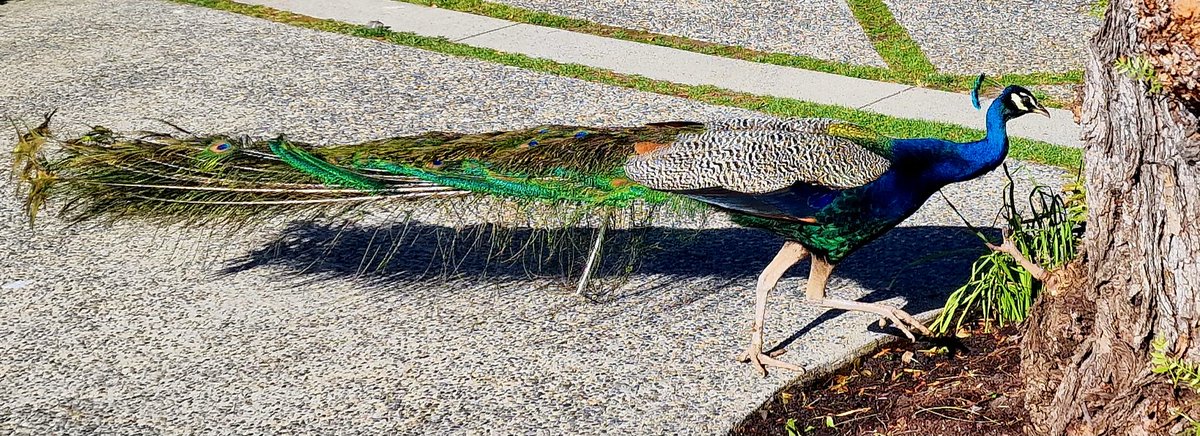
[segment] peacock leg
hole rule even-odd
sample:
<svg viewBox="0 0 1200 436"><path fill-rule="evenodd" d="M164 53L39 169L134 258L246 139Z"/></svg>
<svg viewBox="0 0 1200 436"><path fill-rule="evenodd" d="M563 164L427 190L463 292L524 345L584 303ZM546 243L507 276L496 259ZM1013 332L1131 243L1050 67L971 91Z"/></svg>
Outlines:
<svg viewBox="0 0 1200 436"><path fill-rule="evenodd" d="M766 376L766 365L794 371L803 371L803 369L793 364L777 360L772 356L763 353L764 340L763 336L767 298L770 291L774 289L778 281L789 268L809 254L799 243L792 241L787 241L775 257L761 273L757 282L755 300L755 314L751 331L751 345L736 358L742 362L751 362L761 375Z"/></svg>
<svg viewBox="0 0 1200 436"><path fill-rule="evenodd" d="M832 272L834 265L819 256L812 256L812 266L806 292L808 300L821 306L839 309L868 312L877 314L889 320L903 333L911 340L916 340L909 327L915 328L925 335L932 335L931 331L909 314L901 309L885 305L845 300L825 298L825 292L828 279Z"/></svg>
<svg viewBox="0 0 1200 436"><path fill-rule="evenodd" d="M583 298L593 274L593 268L598 262L599 256L604 242L606 231L612 220L612 212L608 210L601 218L594 244L587 259L578 284L577 283L576 295Z"/></svg>

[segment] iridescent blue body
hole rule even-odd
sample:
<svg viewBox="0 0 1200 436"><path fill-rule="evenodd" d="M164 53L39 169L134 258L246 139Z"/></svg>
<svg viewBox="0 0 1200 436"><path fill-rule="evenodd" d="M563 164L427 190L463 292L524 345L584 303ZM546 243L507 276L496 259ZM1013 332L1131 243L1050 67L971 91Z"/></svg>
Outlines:
<svg viewBox="0 0 1200 436"><path fill-rule="evenodd" d="M986 136L979 141L960 143L938 139L895 139L891 141L893 156L891 167L879 178L862 186L841 190L800 182L787 189L766 194L752 195L729 192L696 195L692 197L718 206L735 210L733 220L740 225L765 229L802 244L812 252L836 263L852 252L882 235L918 210L930 196L947 184L973 179L997 167L1003 162L1008 150L1006 123L1013 115L1007 105L1010 91L1006 90L988 109Z"/></svg>

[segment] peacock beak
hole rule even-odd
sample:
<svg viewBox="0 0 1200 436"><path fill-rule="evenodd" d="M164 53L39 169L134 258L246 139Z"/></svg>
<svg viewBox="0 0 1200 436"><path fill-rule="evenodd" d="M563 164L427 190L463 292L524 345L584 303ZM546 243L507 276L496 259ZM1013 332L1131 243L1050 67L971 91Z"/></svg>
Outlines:
<svg viewBox="0 0 1200 436"><path fill-rule="evenodd" d="M1047 109L1039 104L1036 104L1038 105L1034 108L1033 108L1031 112L1037 113L1042 115L1050 119L1050 115Z"/></svg>

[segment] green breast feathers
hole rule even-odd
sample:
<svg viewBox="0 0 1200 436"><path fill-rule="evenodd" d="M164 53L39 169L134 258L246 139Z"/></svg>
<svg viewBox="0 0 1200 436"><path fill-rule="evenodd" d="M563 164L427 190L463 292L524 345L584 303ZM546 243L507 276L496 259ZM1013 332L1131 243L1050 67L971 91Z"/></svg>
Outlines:
<svg viewBox="0 0 1200 436"><path fill-rule="evenodd" d="M683 192L717 188L751 194L765 193L780 190L801 182L840 189L861 186L881 176L890 166L891 151L890 139L865 128L840 120L815 118L793 119L752 118L723 120L707 123L704 132L680 134L671 144L631 158L625 165L625 174L631 179L655 190Z"/></svg>

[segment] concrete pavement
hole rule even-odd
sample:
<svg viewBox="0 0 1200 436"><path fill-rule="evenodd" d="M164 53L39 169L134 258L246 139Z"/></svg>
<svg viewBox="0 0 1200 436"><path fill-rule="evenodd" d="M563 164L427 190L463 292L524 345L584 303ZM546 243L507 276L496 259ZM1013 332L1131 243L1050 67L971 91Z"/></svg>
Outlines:
<svg viewBox="0 0 1200 436"><path fill-rule="evenodd" d="M463 200L413 212L396 203L365 211L348 222L278 217L239 231L217 226L160 225L142 221L70 226L48 213L29 229L19 198L0 196L0 433L33 434L708 434L725 432L795 376L777 371L762 379L731 357L747 345L754 279L781 244L778 238L722 220L659 220L642 235L664 249L634 271L604 275L615 283L596 302L578 298L534 253L498 266L488 249L456 253L447 242L492 237L497 227L522 226L512 235L517 244L542 241L527 228L555 224L535 220L513 221L482 203ZM435 130L488 131L552 123L608 126L750 115L754 112L571 79L163 1L46 0L0 5L0 117L32 122L57 107L56 130L68 136L100 123L121 132L168 129L159 118L193 131L288 136L324 145ZM829 282L831 296L902 306L913 314L935 311L984 249L940 198L935 198L902 226L845 260ZM865 314L828 312L804 302L804 263L783 279L768 308L767 342L790 350L783 358L815 372L841 362L888 335L870 330L876 319ZM995 215L1005 178L995 173L943 190L970 221L985 228ZM1017 190L1059 181L1061 170L1025 164ZM382 248L401 248L379 271L363 264ZM0 191L11 194L13 178L0 177ZM11 154L0 152L0 168L10 168ZM0 137L0 149L11 149L13 135ZM631 232L613 230L613 246Z"/></svg>
<svg viewBox="0 0 1200 436"><path fill-rule="evenodd" d="M972 110L968 95L734 59L514 22L390 0L345 0L335 4L318 0L246 0L242 3L261 5L304 15L361 24L377 20L397 31L447 38L457 42L566 63L573 63L661 80L692 85L710 85L741 92L789 98L866 110L891 116L949 123L979 129L983 128L984 116ZM1051 118L1024 117L1010 124L1010 135L1072 147L1080 147L1080 129L1069 110L1051 109Z"/></svg>

